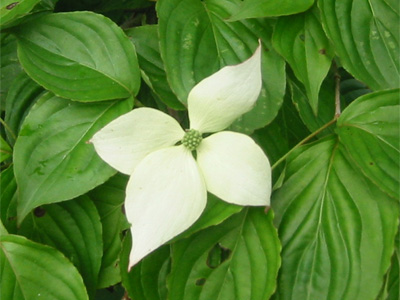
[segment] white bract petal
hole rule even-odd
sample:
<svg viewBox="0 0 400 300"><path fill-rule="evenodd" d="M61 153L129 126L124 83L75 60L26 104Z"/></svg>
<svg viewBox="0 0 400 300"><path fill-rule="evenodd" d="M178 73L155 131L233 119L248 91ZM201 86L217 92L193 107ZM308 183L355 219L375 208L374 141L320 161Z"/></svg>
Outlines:
<svg viewBox="0 0 400 300"><path fill-rule="evenodd" d="M132 242L129 264L130 268L151 252L189 227L198 219L205 207L207 197L206 188L196 163L190 151L182 146L176 146L157 151L150 154L137 166L128 183L126 191L125 209L127 218L131 224Z"/></svg>
<svg viewBox="0 0 400 300"><path fill-rule="evenodd" d="M102 159L114 168L123 173L130 175L139 162L147 155L156 150L171 146L183 138L184 132L178 122L167 114L151 108L139 108L121 116L110 123L94 135L90 142L93 143L96 151Z"/></svg>
<svg viewBox="0 0 400 300"><path fill-rule="evenodd" d="M271 167L268 159L260 147L249 137L243 134L227 131L214 134L204 139L197 149L197 160L207 186L207 190L227 202L242 205L262 206L270 204L271 184Z"/></svg>
<svg viewBox="0 0 400 300"><path fill-rule="evenodd" d="M260 93L262 84L261 73L261 46L259 46L251 57L242 63L234 66L227 66L198 83L190 92L188 98L188 105L190 124L190 128L196 129L204 133L209 132L214 132L222 130L229 126L232 122L243 114L252 109Z"/></svg>

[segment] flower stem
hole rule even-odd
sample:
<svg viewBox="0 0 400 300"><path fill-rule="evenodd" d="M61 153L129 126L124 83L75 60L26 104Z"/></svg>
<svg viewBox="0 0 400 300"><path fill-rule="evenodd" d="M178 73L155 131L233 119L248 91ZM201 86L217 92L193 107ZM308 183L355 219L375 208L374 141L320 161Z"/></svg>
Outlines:
<svg viewBox="0 0 400 300"><path fill-rule="evenodd" d="M16 135L14 133L5 121L1 118L0 117L0 122L4 127L10 134L13 137L14 141L16 139Z"/></svg>
<svg viewBox="0 0 400 300"><path fill-rule="evenodd" d="M340 93L340 85L341 77L338 71L338 69L336 63L333 64L335 75L334 74L335 82L335 117L336 119L340 116L341 112Z"/></svg>
<svg viewBox="0 0 400 300"><path fill-rule="evenodd" d="M289 151L277 161L274 164L271 168L272 170L275 168L282 162L292 153L298 148L305 143L314 137L327 128L333 124L337 121L337 117L335 114L335 116L332 120L325 124L321 127L306 137L297 144Z"/></svg>
<svg viewBox="0 0 400 300"><path fill-rule="evenodd" d="M339 74L338 69L335 63L333 65L335 74L334 79L335 77L335 114L332 120L325 124L314 132L302 140L277 161L274 164L271 168L272 170L275 168L282 162L292 153L298 148L305 143L333 124L335 123L341 114L340 99L340 82L341 78Z"/></svg>

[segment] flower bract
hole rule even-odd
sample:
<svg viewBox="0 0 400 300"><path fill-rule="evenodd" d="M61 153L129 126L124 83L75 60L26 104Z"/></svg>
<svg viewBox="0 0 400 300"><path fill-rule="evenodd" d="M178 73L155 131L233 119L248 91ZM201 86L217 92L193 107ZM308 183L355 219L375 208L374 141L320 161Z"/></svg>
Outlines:
<svg viewBox="0 0 400 300"><path fill-rule="evenodd" d="M130 223L133 242L129 260L129 269L151 252L188 228L197 220L205 208L207 199L207 191L227 202L240 205L261 206L269 205L271 189L271 169L268 159L261 148L249 137L243 134L224 130L239 117L253 108L261 90L261 45L250 58L238 65L227 66L199 82L188 94L188 107L190 127L187 131L183 130L177 121L167 114L151 108L137 108L113 121L95 134L91 141L100 157L117 170L130 176L126 190L125 209L127 218ZM196 150L196 159L192 154ZM206 133L211 135L202 137Z"/></svg>

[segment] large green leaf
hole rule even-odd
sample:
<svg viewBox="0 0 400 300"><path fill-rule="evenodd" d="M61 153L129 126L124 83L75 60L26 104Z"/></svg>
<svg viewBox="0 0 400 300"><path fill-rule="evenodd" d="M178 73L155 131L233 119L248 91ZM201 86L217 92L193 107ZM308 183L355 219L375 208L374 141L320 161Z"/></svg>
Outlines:
<svg viewBox="0 0 400 300"><path fill-rule="evenodd" d="M119 256L121 251L122 237L122 231L130 227L123 212L123 205L125 198L125 190L128 178L124 175L118 174L108 180L107 182L91 191L88 194L95 204L100 215L103 234L103 254L97 286L99 288L105 288L115 284L121 281L119 261Z"/></svg>
<svg viewBox="0 0 400 300"><path fill-rule="evenodd" d="M215 72L224 66L240 63L249 57L257 47L258 39L262 39L264 49L262 59L263 87L255 107L232 125L233 130L249 133L255 129L263 127L274 119L283 101L285 86L284 60L274 51L271 44L272 26L267 19L257 19L229 22L226 19L238 1L218 0L196 1L186 0L166 0L158 2L157 9L159 17L159 27L161 55L164 61L167 77L172 89L178 97L181 102L185 103L189 92L196 83Z"/></svg>
<svg viewBox="0 0 400 300"><path fill-rule="evenodd" d="M314 0L298 0L294 1L288 0L243 0L238 3L236 8L232 13L231 20L237 20L246 18L269 17L274 16L289 15L294 14L305 11L314 4Z"/></svg>
<svg viewBox="0 0 400 300"><path fill-rule="evenodd" d="M367 94L361 97L356 100L348 106L338 120L338 131L340 139L347 149L350 155L365 174L383 190L393 197L399 200L400 171L400 94L398 89Z"/></svg>
<svg viewBox="0 0 400 300"><path fill-rule="evenodd" d="M74 12L68 13L49 14L35 19L20 26L16 32L18 43L18 53L19 59L25 70L32 78L47 89L62 97L83 101L91 101L124 98L136 95L139 89L140 81L140 74L134 47L122 30L115 23L103 16L89 12Z"/></svg>
<svg viewBox="0 0 400 300"><path fill-rule="evenodd" d="M82 276L90 298L93 297L97 288L97 281L99 273L103 251L102 250L102 229L99 215L96 208L87 196L82 196L73 200L39 207L25 219L19 233L34 241L54 247L65 255L75 266Z"/></svg>
<svg viewBox="0 0 400 300"><path fill-rule="evenodd" d="M13 166L11 166L1 172L0 175L0 218L3 224L11 234L17 232L16 219L17 192L17 186L13 170Z"/></svg>
<svg viewBox="0 0 400 300"><path fill-rule="evenodd" d="M13 144L15 143L15 139L18 134L23 121L26 115L37 98L43 92L43 88L37 84L25 73L20 73L15 79L9 89L8 94L6 99L5 114L5 121L8 126L6 132L8 140Z"/></svg>
<svg viewBox="0 0 400 300"><path fill-rule="evenodd" d="M18 138L14 148L14 169L19 189L18 216L19 223L32 209L40 205L58 202L74 198L90 190L104 182L116 172L101 160L96 153L93 146L88 143L91 137L106 124L120 115L131 110L132 101L111 101L96 103L81 103L60 98L48 93L37 101L24 121Z"/></svg>
<svg viewBox="0 0 400 300"><path fill-rule="evenodd" d="M22 17L27 14L34 8L36 4L42 0L22 0L18 1L10 0L2 0L0 7L0 26L3 27L9 24L17 19Z"/></svg>
<svg viewBox="0 0 400 300"><path fill-rule="evenodd" d="M343 66L354 76L365 83L374 90L399 87L400 83L398 79L400 74L399 38L400 34L399 17L399 9L398 0L373 0L367 1L345 0L338 1L334 0L319 0L318 3L321 10L323 23L328 36L334 44L337 53Z"/></svg>
<svg viewBox="0 0 400 300"><path fill-rule="evenodd" d="M320 87L330 68L332 59L334 55L334 51L323 30L320 22L318 10L315 7L305 13L279 18L275 27L273 38L273 46L289 63L297 78L304 84L310 104L314 113L317 115L318 111L318 100Z"/></svg>
<svg viewBox="0 0 400 300"><path fill-rule="evenodd" d="M61 253L50 247L33 242L21 236L11 235L2 235L0 238L0 277L1 283L0 298L3 300L29 300L34 299L83 300L88 299L82 278L74 266Z"/></svg>
<svg viewBox="0 0 400 300"><path fill-rule="evenodd" d="M352 161L344 147L340 145L336 137L332 137L298 149L288 160L285 180L282 187L273 194L272 205L276 214L276 223L279 228L279 236L282 242L282 266L279 278L277 299L349 299L372 300L376 298L383 282L383 278L390 264L390 259L394 249L394 240L398 225L399 208L397 203L366 178Z"/></svg>
<svg viewBox="0 0 400 300"><path fill-rule="evenodd" d="M263 208L252 208L243 210L240 214L235 215L221 224L199 232L191 237L178 242L172 245L172 269L168 279L169 299L180 300L211 299L215 300L222 299L250 300L269 299L275 288L275 281L280 263L279 251L280 245L276 231L272 224L273 215L272 211L265 215Z"/></svg>
<svg viewBox="0 0 400 300"><path fill-rule="evenodd" d="M148 25L144 26L136 27L129 29L126 33L131 39L134 44L137 51L140 68L142 69L143 74L143 78L146 82L159 97L162 102L163 102L173 109L185 109L184 105L177 99L176 95L172 92L167 80L164 65L160 54L158 32L158 25Z"/></svg>
<svg viewBox="0 0 400 300"><path fill-rule="evenodd" d="M17 45L15 37L9 34L1 33L0 36L0 78L1 82L0 89L0 111L5 109L5 101L9 88L16 76L22 72L22 69L18 61L17 56Z"/></svg>

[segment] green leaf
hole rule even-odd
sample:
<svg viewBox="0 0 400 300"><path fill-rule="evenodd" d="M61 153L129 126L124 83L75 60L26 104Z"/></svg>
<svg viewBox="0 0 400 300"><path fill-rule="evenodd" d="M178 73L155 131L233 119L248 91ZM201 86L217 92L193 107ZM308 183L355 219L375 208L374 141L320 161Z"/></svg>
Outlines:
<svg viewBox="0 0 400 300"><path fill-rule="evenodd" d="M34 241L54 247L66 256L75 266L82 276L90 298L93 297L97 288L97 281L100 268L103 251L102 250L102 229L98 212L92 201L86 196L82 196L76 199L60 203L43 206L37 208L26 218L21 227L19 233Z"/></svg>
<svg viewBox="0 0 400 300"><path fill-rule="evenodd" d="M398 233L396 239L396 243L395 253L393 254L391 267L387 275L387 298L385 299L391 300L395 300L399 299L400 295L400 237L400 233Z"/></svg>
<svg viewBox="0 0 400 300"><path fill-rule="evenodd" d="M3 223L0 219L0 236L8 234L8 232L4 225L3 224Z"/></svg>
<svg viewBox="0 0 400 300"><path fill-rule="evenodd" d="M8 144L3 138L4 137L0 136L0 163L1 163L8 159L12 156L12 150L10 146Z"/></svg>
<svg viewBox="0 0 400 300"><path fill-rule="evenodd" d="M15 37L9 34L1 33L0 36L0 78L1 82L0 89L0 111L5 109L5 100L10 86L17 75L21 73L22 69L18 61L17 54L17 45Z"/></svg>
<svg viewBox="0 0 400 300"><path fill-rule="evenodd" d="M314 4L314 0L299 0L295 1L287 0L243 0L237 4L236 3L236 7L232 14L231 20L236 20L248 18L268 17L294 14L305 11Z"/></svg>
<svg viewBox="0 0 400 300"><path fill-rule="evenodd" d="M182 238L185 238L201 230L214 225L218 225L231 216L241 211L244 208L241 206L228 203L218 198L212 194L208 192L207 199L207 203L206 207L198 220L188 229L174 239L176 241Z"/></svg>
<svg viewBox="0 0 400 300"><path fill-rule="evenodd" d="M160 54L158 32L158 25L149 25L147 26L135 27L128 30L126 33L131 39L137 51L140 68L141 68L143 73L142 76L146 82L158 96L160 100L173 109L181 110L186 107L178 100L176 96L171 90L167 81L164 65Z"/></svg>
<svg viewBox="0 0 400 300"><path fill-rule="evenodd" d="M400 94L398 89L394 90L388 90L365 95L352 102L344 111L338 120L338 132L341 142L344 144L350 155L361 169L365 175L382 189L394 198L399 199L400 173L400 102L399 98Z"/></svg>
<svg viewBox="0 0 400 300"><path fill-rule="evenodd" d="M14 21L26 15L34 8L36 4L42 0L22 0L18 1L10 0L2 0L0 8L0 25L2 28Z"/></svg>
<svg viewBox="0 0 400 300"><path fill-rule="evenodd" d="M26 72L36 81L47 89L59 96L80 101L93 101L124 98L136 95L139 89L140 81L140 75L134 47L122 30L115 23L103 16L89 12L70 12L44 15L20 26L15 33L18 40L18 53L19 59Z"/></svg>
<svg viewBox="0 0 400 300"><path fill-rule="evenodd" d="M15 139L19 132L21 126L25 117L29 111L31 107L43 91L43 88L37 84L25 73L20 73L15 79L10 87L6 100L5 113L5 121L11 131L6 130L8 140L13 144L15 143Z"/></svg>
<svg viewBox="0 0 400 300"><path fill-rule="evenodd" d="M273 194L272 206L276 214L276 220L282 245L282 265L279 278L277 299L364 299L375 299L383 282L383 277L390 264L390 259L394 249L393 242L398 227L399 208L397 203L366 178L353 163L344 147L338 143L337 138L333 137L300 148L289 157L283 186Z"/></svg>
<svg viewBox="0 0 400 300"><path fill-rule="evenodd" d="M13 170L13 166L11 165L0 173L0 218L3 224L11 234L17 231L16 221L16 217L17 193L17 186Z"/></svg>
<svg viewBox="0 0 400 300"><path fill-rule="evenodd" d="M105 12L107 12L119 10L128 10L141 9L146 8L152 5L152 2L147 0L137 0L133 1L129 0L115 0L113 1L100 1L100 4L96 3L96 11ZM78 3L79 3L83 1L79 1Z"/></svg>
<svg viewBox="0 0 400 300"><path fill-rule="evenodd" d="M318 9L314 8L305 13L279 18L275 27L273 38L273 46L289 63L297 78L304 84L310 104L315 115L318 113L318 103L320 87L330 68L332 59L334 55L334 51L322 28L319 18Z"/></svg>
<svg viewBox="0 0 400 300"><path fill-rule="evenodd" d="M399 42L400 28L398 25L399 15L399 6L397 0L389 0L385 1L375 0L365 1L345 0L341 1L329 0L318 0L324 28L328 36L334 44L337 53L343 66L353 75L374 90L392 88L396 88L400 86L399 76L400 70Z"/></svg>
<svg viewBox="0 0 400 300"><path fill-rule="evenodd" d="M225 19L230 16L230 12L235 6L233 1L209 0L205 1L177 0L166 0L157 2L157 10L159 17L159 30L161 55L164 62L168 80L172 89L178 97L181 102L186 103L188 94L195 84L219 70L224 66L237 64L249 58L256 48L258 43L258 39L262 39L263 48L262 63L263 87L255 107L233 124L232 130L250 133L255 129L263 127L274 119L283 101L285 86L284 60L274 51L271 44L272 24L266 19L258 19L229 22Z"/></svg>
<svg viewBox="0 0 400 300"><path fill-rule="evenodd" d="M335 114L335 83L333 74L330 74L323 82L320 89L319 98L317 102L318 106L317 110L318 114L316 115L311 107L309 98L304 87L294 76L289 73L288 76L288 82L291 94L292 100L297 109L304 124L312 133L333 119ZM323 132L323 134L334 132L330 127Z"/></svg>
<svg viewBox="0 0 400 300"><path fill-rule="evenodd" d="M13 300L17 299L26 300L36 299L79 300L83 300L88 299L83 281L80 275L73 265L58 251L50 247L33 242L21 236L11 235L0 236L0 275L1 285L0 296L2 300Z"/></svg>
<svg viewBox="0 0 400 300"><path fill-rule="evenodd" d="M60 98L48 93L37 101L24 121L18 138L14 148L14 169L19 189L18 216L19 224L31 210L39 205L53 203L74 198L90 190L104 182L116 172L98 157L93 146L87 143L95 133L113 119L129 111L132 106L132 101L111 101L96 103L81 103Z"/></svg>
<svg viewBox="0 0 400 300"><path fill-rule="evenodd" d="M93 201L100 215L103 235L103 254L97 286L99 288L105 288L114 285L121 281L119 261L119 257L121 250L122 238L122 231L130 227L123 212L123 205L125 198L125 190L128 179L126 175L117 174L109 179L107 182L100 186L89 192L89 196Z"/></svg>
<svg viewBox="0 0 400 300"><path fill-rule="evenodd" d="M340 89L341 103L342 107L346 106L362 95L367 94L372 92L366 85L359 81L353 78L350 74L346 72L342 69L339 69L340 73L339 73L341 78L340 85Z"/></svg>
<svg viewBox="0 0 400 300"><path fill-rule="evenodd" d="M131 271L128 274L128 269L129 253L131 248L132 240L131 236L129 233L125 238L121 257L121 273L123 286L125 287L131 299L140 300L167 300L166 291L166 279L170 266L170 246L168 245L161 247L150 254L133 267Z"/></svg>
<svg viewBox="0 0 400 300"><path fill-rule="evenodd" d="M279 252L280 246L276 231L272 224L273 214L271 210L266 216L262 208L248 208L235 215L220 225L204 230L188 238L173 244L172 259L172 271L168 278L169 299L179 300L184 299L192 300L199 299L234 299L239 300L246 299L250 300L268 299L275 290L276 278L280 262Z"/></svg>

